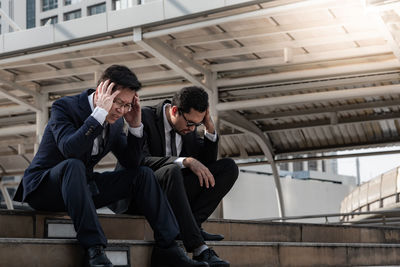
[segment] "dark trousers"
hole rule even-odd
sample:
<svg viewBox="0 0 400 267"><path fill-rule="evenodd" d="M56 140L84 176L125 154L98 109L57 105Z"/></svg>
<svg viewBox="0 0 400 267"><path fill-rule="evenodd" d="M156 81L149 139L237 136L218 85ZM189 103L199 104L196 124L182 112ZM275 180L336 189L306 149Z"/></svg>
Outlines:
<svg viewBox="0 0 400 267"><path fill-rule="evenodd" d="M215 186L210 188L200 187L199 178L189 169L182 169L174 164L167 165L155 171L155 175L166 194L177 219L181 232L182 239L186 249L189 252L205 243L200 233L201 224L211 215L225 195L227 194L234 184L238 176L238 167L232 159L226 158L212 163L207 166L215 179Z"/></svg>
<svg viewBox="0 0 400 267"><path fill-rule="evenodd" d="M106 246L107 240L98 219L96 209L117 201L124 198L131 197L134 202L140 203L139 208L148 221L153 229L155 239L158 245L162 247L167 247L172 244L179 231L177 223L172 210L164 194L156 180L153 171L146 167L141 167L136 170L128 170L126 169L117 171L100 173L93 173L93 177L99 190L99 195L92 196L87 184L86 177L86 168L82 161L75 159L69 159L60 163L51 169L47 177L46 176L37 189L28 196L27 201L31 207L37 210L58 212L66 211L73 221L75 229L77 233L77 238L81 245L86 248L96 245L101 245Z"/></svg>

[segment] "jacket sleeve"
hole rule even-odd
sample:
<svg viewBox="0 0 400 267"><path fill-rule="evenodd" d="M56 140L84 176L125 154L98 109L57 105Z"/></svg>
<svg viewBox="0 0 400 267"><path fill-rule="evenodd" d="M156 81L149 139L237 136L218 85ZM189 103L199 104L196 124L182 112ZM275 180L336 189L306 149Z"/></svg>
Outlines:
<svg viewBox="0 0 400 267"><path fill-rule="evenodd" d="M72 110L77 106L69 104L64 100L58 100L52 106L51 113L51 117L49 121L49 126L51 127L54 138L58 148L65 158L78 158L92 149L94 140L103 130L103 126L94 118L90 116L84 121L82 125L78 127L79 123L77 120L79 119L77 115L74 117L76 111Z"/></svg>
<svg viewBox="0 0 400 267"><path fill-rule="evenodd" d="M135 136L130 133L126 135L122 130L120 135L115 141L112 148L112 152L116 157L119 163L125 168L129 169L133 169L137 168L140 164L143 158L143 147L145 138L145 134L140 138Z"/></svg>
<svg viewBox="0 0 400 267"><path fill-rule="evenodd" d="M195 144L194 147L193 153L195 153L194 157L204 164L205 164L216 161L217 160L218 152L218 145L219 137L216 138L218 139L214 142L211 141L206 137L203 138L198 135L197 131L195 131L192 142Z"/></svg>

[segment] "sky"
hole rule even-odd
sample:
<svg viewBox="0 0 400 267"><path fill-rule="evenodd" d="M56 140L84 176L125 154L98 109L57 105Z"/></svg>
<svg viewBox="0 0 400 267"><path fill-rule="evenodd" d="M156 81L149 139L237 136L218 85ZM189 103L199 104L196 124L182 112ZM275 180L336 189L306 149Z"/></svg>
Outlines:
<svg viewBox="0 0 400 267"><path fill-rule="evenodd" d="M363 157L359 157L360 167L360 177L361 183L368 181L373 178L394 168L400 166L400 154L391 154L385 155ZM338 159L338 173L344 175L357 176L356 165L356 158L344 158L342 159ZM371 149L355 150L341 152L337 154L351 154L359 152L368 152L381 151L396 150L400 150L400 147L393 147L389 149L387 148L378 149L378 148Z"/></svg>

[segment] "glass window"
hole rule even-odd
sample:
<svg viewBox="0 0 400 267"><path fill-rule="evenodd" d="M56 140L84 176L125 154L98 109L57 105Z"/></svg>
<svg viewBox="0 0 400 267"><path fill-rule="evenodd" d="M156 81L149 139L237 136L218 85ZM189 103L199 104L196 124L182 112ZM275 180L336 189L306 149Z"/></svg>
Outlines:
<svg viewBox="0 0 400 267"><path fill-rule="evenodd" d="M36 15L35 8L35 0L28 0L26 1L27 15L26 19L27 29L32 28L34 28L36 25L36 20L35 13Z"/></svg>
<svg viewBox="0 0 400 267"><path fill-rule="evenodd" d="M42 0L42 11L45 11L53 9L58 8L58 0Z"/></svg>
<svg viewBox="0 0 400 267"><path fill-rule="evenodd" d="M82 1L83 0L65 0L64 3L65 6L78 3Z"/></svg>
<svg viewBox="0 0 400 267"><path fill-rule="evenodd" d="M56 16L47 18L41 20L41 24L42 26L48 23L50 24L54 24L58 23L58 18L59 17Z"/></svg>
<svg viewBox="0 0 400 267"><path fill-rule="evenodd" d="M293 171L303 171L303 162L301 161L295 161L297 162L293 162Z"/></svg>
<svg viewBox="0 0 400 267"><path fill-rule="evenodd" d="M112 8L113 10L117 10L124 9L132 7L138 3L138 0L113 0L112 4ZM139 1L140 3L140 0Z"/></svg>
<svg viewBox="0 0 400 267"><path fill-rule="evenodd" d="M81 17L81 10L79 10L81 9L70 12L64 14L64 21L66 21L76 19Z"/></svg>
<svg viewBox="0 0 400 267"><path fill-rule="evenodd" d="M319 170L318 169L318 165L316 160L314 160L306 162L308 163L308 170L315 171Z"/></svg>
<svg viewBox="0 0 400 267"><path fill-rule="evenodd" d="M102 4L98 4L93 6L88 7L88 16L102 13L106 12L106 3L100 3Z"/></svg>
<svg viewBox="0 0 400 267"><path fill-rule="evenodd" d="M289 163L279 163L279 169L285 171L289 171Z"/></svg>
<svg viewBox="0 0 400 267"><path fill-rule="evenodd" d="M14 0L9 0L9 14L8 14L11 19L14 19Z"/></svg>

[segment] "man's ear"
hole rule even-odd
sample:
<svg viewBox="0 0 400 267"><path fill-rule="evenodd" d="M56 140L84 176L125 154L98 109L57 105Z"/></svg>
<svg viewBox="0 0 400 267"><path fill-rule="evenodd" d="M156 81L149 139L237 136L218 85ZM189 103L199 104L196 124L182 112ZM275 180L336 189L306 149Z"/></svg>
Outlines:
<svg viewBox="0 0 400 267"><path fill-rule="evenodd" d="M176 106L171 106L172 115L176 116L176 115L178 111L178 107Z"/></svg>

